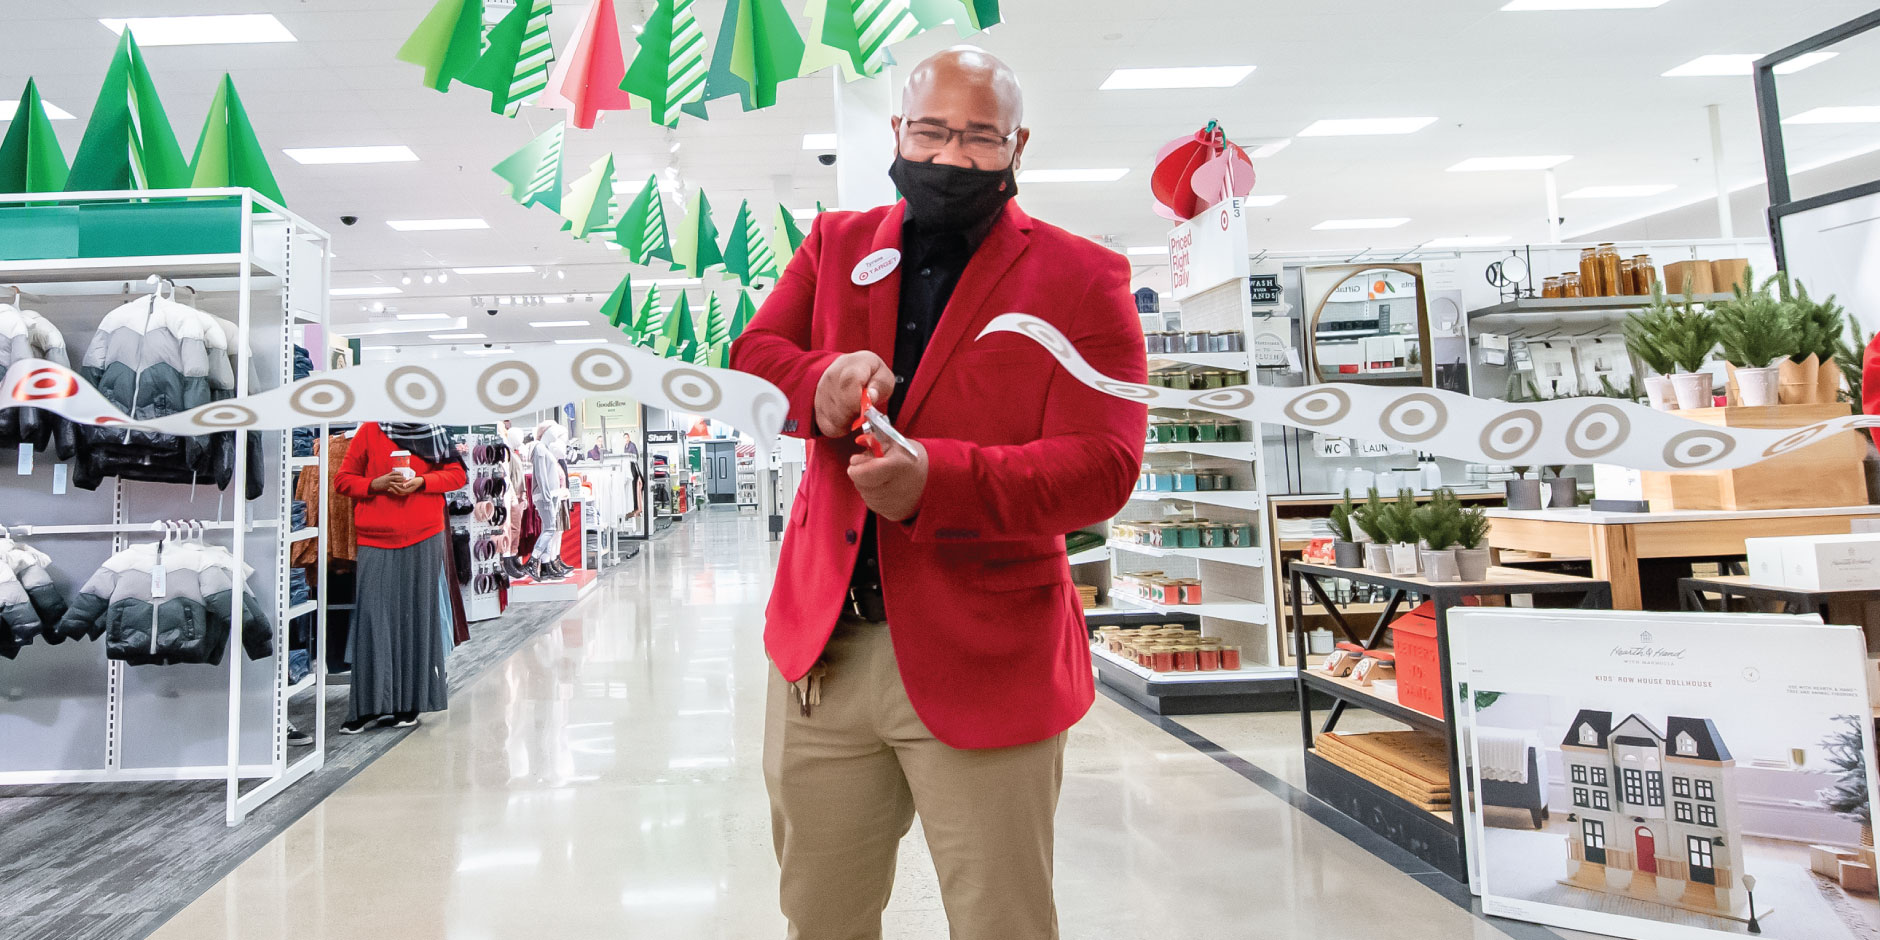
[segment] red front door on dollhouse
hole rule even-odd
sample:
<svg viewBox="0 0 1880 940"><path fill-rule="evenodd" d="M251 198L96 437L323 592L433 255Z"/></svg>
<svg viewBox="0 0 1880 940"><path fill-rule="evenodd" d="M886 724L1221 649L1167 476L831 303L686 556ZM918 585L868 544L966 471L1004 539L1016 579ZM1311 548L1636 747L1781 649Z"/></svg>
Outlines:
<svg viewBox="0 0 1880 940"><path fill-rule="evenodd" d="M1658 870L1655 853L1655 840L1650 828L1641 826L1636 831L1635 837L1637 858L1636 869L1641 872L1655 875Z"/></svg>

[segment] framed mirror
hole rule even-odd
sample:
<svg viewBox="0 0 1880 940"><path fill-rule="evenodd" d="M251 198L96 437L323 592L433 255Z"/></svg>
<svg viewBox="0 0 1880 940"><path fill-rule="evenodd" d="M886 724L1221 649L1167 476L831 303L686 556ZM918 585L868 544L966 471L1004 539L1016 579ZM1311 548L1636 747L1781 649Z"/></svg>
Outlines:
<svg viewBox="0 0 1880 940"><path fill-rule="evenodd" d="M1421 263L1309 266L1302 271L1306 316L1304 327L1308 377L1313 383L1342 382L1434 386L1431 344L1430 308Z"/></svg>

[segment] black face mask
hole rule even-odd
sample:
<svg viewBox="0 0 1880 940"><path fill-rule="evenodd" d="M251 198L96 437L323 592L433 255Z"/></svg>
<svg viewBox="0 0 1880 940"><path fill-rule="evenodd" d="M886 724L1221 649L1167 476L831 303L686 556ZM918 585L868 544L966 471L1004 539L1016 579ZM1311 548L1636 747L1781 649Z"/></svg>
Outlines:
<svg viewBox="0 0 1880 940"><path fill-rule="evenodd" d="M888 175L909 204L909 216L922 231L964 231L995 217L1009 199L1016 195L1017 185L1013 168L986 170L927 162L911 161L897 153Z"/></svg>

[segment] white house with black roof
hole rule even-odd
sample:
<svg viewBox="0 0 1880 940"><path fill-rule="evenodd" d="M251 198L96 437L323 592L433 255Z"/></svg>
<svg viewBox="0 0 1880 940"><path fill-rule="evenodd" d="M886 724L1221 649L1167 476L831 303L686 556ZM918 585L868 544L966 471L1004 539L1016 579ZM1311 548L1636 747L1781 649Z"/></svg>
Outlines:
<svg viewBox="0 0 1880 940"><path fill-rule="evenodd" d="M1577 713L1560 745L1569 795L1569 881L1580 886L1707 912L1731 914L1747 907L1746 893L1741 884L1742 852L1734 776L1734 758L1711 720L1668 716L1663 733L1636 713L1615 724L1612 712L1587 709Z"/></svg>

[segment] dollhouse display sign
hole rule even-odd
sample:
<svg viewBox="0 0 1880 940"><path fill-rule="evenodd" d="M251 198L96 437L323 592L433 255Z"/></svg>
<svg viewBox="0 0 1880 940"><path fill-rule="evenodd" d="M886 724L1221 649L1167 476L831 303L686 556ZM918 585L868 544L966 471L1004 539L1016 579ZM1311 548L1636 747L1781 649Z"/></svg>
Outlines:
<svg viewBox="0 0 1880 940"><path fill-rule="evenodd" d="M1871 831L1875 724L1863 668L1868 655L1861 631L1808 616L1687 614L1471 608L1450 613L1456 710L1470 798L1466 816L1472 882L1487 914L1637 940L1694 940L1754 934L1779 940L1860 940L1880 932Z"/></svg>

